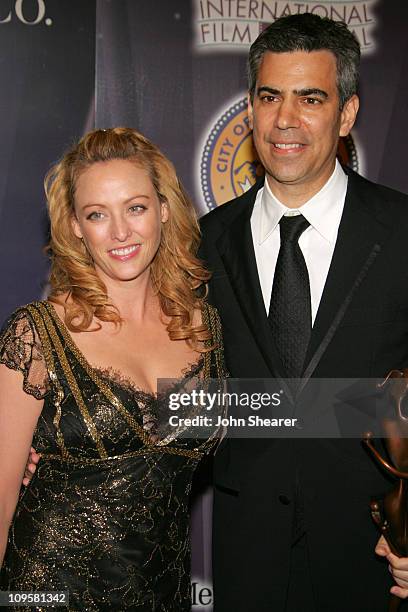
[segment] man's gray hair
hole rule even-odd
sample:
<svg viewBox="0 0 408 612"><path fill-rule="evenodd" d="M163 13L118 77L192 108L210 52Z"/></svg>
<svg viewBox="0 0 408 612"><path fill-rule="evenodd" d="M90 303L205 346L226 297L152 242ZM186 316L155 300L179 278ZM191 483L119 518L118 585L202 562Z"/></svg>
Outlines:
<svg viewBox="0 0 408 612"><path fill-rule="evenodd" d="M263 57L266 52L281 53L300 51L312 52L311 51L327 50L335 56L337 68L337 85L340 104L340 109L342 109L346 101L357 92L359 74L360 52L360 45L356 37L347 27L345 23L335 21L309 13L303 13L279 18L265 29L254 42L250 49L247 66L249 90L251 101L253 101L259 69Z"/></svg>

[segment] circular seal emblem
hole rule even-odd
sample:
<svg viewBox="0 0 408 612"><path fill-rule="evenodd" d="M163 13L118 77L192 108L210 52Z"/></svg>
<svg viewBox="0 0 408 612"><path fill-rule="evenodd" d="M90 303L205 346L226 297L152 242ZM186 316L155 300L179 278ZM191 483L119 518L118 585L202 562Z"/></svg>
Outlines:
<svg viewBox="0 0 408 612"><path fill-rule="evenodd" d="M206 206L210 210L221 204L239 196L249 189L264 172L253 144L251 131L248 124L247 107L247 101L245 97L236 102L225 111L211 130L206 140L201 158L200 169L200 177L201 187ZM341 163L348 166L357 171L359 167L356 148L352 136L348 136L339 140L338 156Z"/></svg>
<svg viewBox="0 0 408 612"><path fill-rule="evenodd" d="M201 186L206 206L211 209L242 194L254 184L258 176L263 175L263 169L257 157L252 141L252 136L248 123L246 97L234 104L224 112L211 131L206 141L201 159L200 172Z"/></svg>

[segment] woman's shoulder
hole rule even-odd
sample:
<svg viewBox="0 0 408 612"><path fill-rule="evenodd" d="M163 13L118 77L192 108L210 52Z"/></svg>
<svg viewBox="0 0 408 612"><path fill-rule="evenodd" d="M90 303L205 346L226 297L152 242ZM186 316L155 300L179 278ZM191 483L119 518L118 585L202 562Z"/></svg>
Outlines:
<svg viewBox="0 0 408 612"><path fill-rule="evenodd" d="M31 328L36 328L36 319L41 315L41 311L46 305L46 301L34 301L27 304L19 306L6 317L1 327L0 337L4 335L10 327L17 327L21 330L25 325Z"/></svg>
<svg viewBox="0 0 408 612"><path fill-rule="evenodd" d="M13 324L17 320L25 318L32 319L32 312L38 310L38 306L45 302L38 301L34 301L17 307L11 312L5 318L1 327L2 333L9 324Z"/></svg>
<svg viewBox="0 0 408 612"><path fill-rule="evenodd" d="M39 311L43 308L48 304L48 300L34 300L34 301L18 306L6 317L6 321L14 318L23 314L27 315L35 311Z"/></svg>
<svg viewBox="0 0 408 612"><path fill-rule="evenodd" d="M48 381L48 374L44 356L44 352L39 331L41 316L41 309L45 307L45 302L36 301L19 307L12 312L4 323L0 333L0 363L11 369L22 372L24 379L23 389L39 399L43 397L49 388Z"/></svg>

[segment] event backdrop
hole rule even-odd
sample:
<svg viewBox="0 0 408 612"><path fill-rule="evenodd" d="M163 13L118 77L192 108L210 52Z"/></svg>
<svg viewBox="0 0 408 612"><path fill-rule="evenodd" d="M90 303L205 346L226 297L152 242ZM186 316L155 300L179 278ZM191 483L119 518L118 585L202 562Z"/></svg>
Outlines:
<svg viewBox="0 0 408 612"><path fill-rule="evenodd" d="M339 154L342 160L369 178L408 193L405 146L408 97L408 38L407 34L408 4L405 0L357 0L306 2L259 0L164 0L146 3L140 0L0 0L0 53L1 77L0 100L2 131L0 146L0 273L1 287L0 316L2 320L18 305L43 296L46 289L48 260L42 251L48 236L42 182L48 168L74 140L90 128L123 125L136 127L161 147L174 163L200 215L246 190L261 171L253 149L246 117L246 57L249 46L264 27L279 16L307 11L345 21L360 39L363 53L361 76L361 109L358 121L350 137L340 144ZM195 505L193 574L202 582L209 581L210 498L205 496Z"/></svg>

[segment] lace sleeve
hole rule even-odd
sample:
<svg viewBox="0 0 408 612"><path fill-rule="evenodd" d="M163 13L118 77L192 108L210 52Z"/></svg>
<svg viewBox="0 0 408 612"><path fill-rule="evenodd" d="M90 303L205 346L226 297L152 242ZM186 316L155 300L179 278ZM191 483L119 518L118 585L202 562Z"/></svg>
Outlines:
<svg viewBox="0 0 408 612"><path fill-rule="evenodd" d="M50 389L48 373L39 337L33 321L27 310L20 309L9 318L0 333L0 363L5 364L9 368L21 372L23 376L23 387L24 391L38 399L42 399Z"/></svg>

